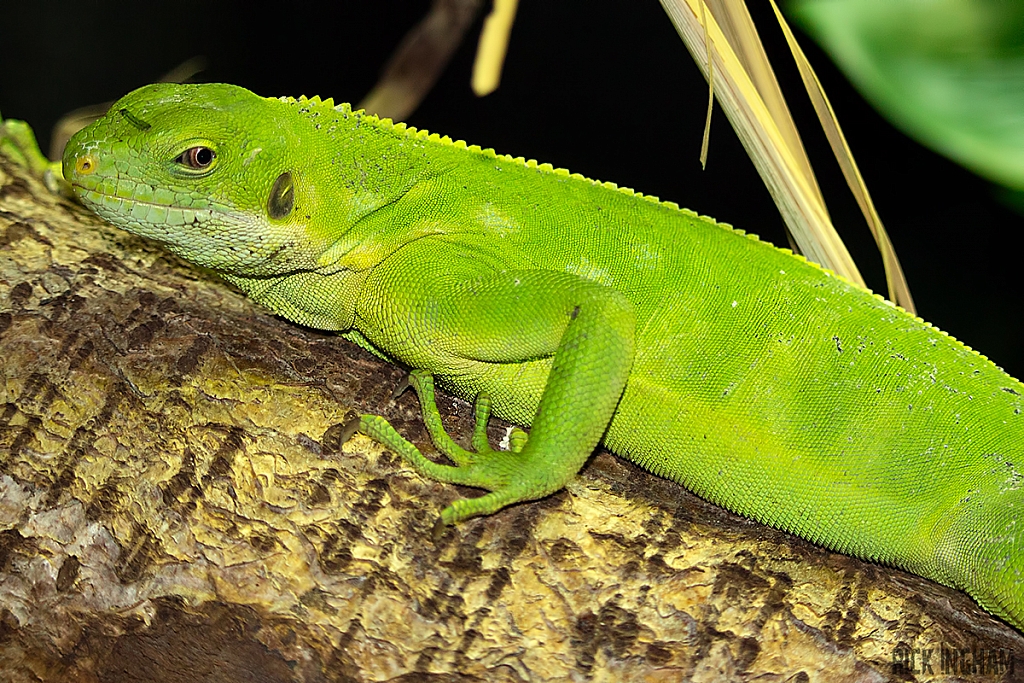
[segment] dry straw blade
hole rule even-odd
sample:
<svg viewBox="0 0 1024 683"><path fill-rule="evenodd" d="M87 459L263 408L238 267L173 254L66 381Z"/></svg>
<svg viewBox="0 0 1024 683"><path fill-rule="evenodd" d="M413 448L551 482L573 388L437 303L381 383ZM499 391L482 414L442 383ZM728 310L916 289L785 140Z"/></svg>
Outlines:
<svg viewBox="0 0 1024 683"><path fill-rule="evenodd" d="M882 257L885 270L889 298L909 311L914 312L913 301L895 250L881 221L830 103L819 80L774 0L769 0L781 26L809 96L837 160L873 235Z"/></svg>
<svg viewBox="0 0 1024 683"><path fill-rule="evenodd" d="M766 63L759 41L739 54L733 46L739 44L749 45L751 23L744 5L727 1L707 3L703 12L705 24L700 24L703 0L660 0L694 58L706 77L711 73L713 87L719 102L778 205L785 221L801 250L811 259L856 282L864 284L860 274L832 226L804 150L797 136L795 146L791 141L797 134L787 109L778 120L769 109L765 98L752 80L752 75L761 73L764 92L779 91L773 75L762 70L745 68L740 55L757 63ZM725 35L723 24L736 35L732 40ZM767 99L777 102L782 99L780 94ZM712 58L710 67L706 56L710 52ZM710 38L710 48L705 42L704 35ZM719 17L728 17L730 21L720 22Z"/></svg>
<svg viewBox="0 0 1024 683"><path fill-rule="evenodd" d="M477 96L484 96L494 91L499 85L502 66L504 62L512 26L517 8L518 0L494 0L493 9L486 19L481 34L472 77L472 89Z"/></svg>
<svg viewBox="0 0 1024 683"><path fill-rule="evenodd" d="M718 100L776 202L793 237L802 252L809 258L861 285L863 280L851 257L833 227L805 151L743 0L660 0L694 58L706 76L710 73L712 86ZM886 265L890 298L912 311L913 305L897 260L843 139L836 152L846 175L876 235ZM823 109L829 116L825 131L840 131L829 106ZM811 70L799 49L793 51L803 73ZM812 99L824 97L819 84ZM828 132L830 140L836 133Z"/></svg>
<svg viewBox="0 0 1024 683"><path fill-rule="evenodd" d="M863 287L864 280L832 224L806 152L756 30L743 0L661 0L663 6L709 83L708 119L701 151L701 164L706 163L712 103L715 95L776 202L793 239L802 254ZM877 242L885 267L889 298L911 312L915 309L900 265L826 96L810 65L774 1L770 0L793 54L806 87L841 168ZM479 95L486 95L497 87L518 0L496 0L482 32L473 74L473 90Z"/></svg>

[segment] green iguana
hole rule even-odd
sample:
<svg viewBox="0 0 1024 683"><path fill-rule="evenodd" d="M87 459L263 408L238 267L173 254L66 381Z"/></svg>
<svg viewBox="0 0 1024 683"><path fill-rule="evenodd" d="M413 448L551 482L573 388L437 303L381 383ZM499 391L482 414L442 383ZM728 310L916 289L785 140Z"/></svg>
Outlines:
<svg viewBox="0 0 1024 683"><path fill-rule="evenodd" d="M409 367L431 437L455 466L431 462L379 417L362 416L359 429L399 452L426 477L489 490L483 497L457 500L441 514L448 524L555 492L576 474L598 443L719 505L840 552L903 568L967 592L991 612L1024 630L1024 386L962 343L878 297L783 249L668 203L532 161L512 158L316 99L263 98L234 85L158 85L135 90L71 140L63 157L63 174L85 205L120 228L158 241L187 260L215 271L267 308L301 324L337 332L381 357ZM475 452L463 451L443 432L433 399L433 377L451 392L478 401ZM516 439L511 453L489 449L484 428L490 410L532 430Z"/></svg>

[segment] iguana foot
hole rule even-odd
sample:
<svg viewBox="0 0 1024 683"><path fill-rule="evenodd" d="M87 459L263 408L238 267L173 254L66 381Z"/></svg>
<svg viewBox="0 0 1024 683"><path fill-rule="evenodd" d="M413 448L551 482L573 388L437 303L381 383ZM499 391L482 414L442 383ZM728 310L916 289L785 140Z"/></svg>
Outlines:
<svg viewBox="0 0 1024 683"><path fill-rule="evenodd" d="M425 425L435 447L454 462L455 466L440 464L429 460L411 443L404 438L383 418L373 415L360 415L358 430L401 455L422 474L438 481L486 489L491 492L477 498L456 500L441 512L442 523L450 525L474 516L490 514L512 503L535 497L536 484L526 473L526 464L518 455L526 445L528 437L523 430L514 427L509 437L511 453L492 449L488 441L486 430L491 408L490 399L481 393L475 404L475 429L471 440L474 451L465 450L455 443L445 431L436 405L433 378L425 371L415 370L409 374L409 383L417 393L421 403Z"/></svg>

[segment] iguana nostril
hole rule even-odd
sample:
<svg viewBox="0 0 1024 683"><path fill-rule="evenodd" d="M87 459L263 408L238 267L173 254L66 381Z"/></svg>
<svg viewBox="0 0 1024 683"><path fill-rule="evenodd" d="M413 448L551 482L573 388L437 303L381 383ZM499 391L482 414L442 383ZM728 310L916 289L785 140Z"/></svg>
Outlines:
<svg viewBox="0 0 1024 683"><path fill-rule="evenodd" d="M76 158L75 167L76 172L80 175L88 175L93 173L96 169L98 165L96 158L89 154L85 154Z"/></svg>

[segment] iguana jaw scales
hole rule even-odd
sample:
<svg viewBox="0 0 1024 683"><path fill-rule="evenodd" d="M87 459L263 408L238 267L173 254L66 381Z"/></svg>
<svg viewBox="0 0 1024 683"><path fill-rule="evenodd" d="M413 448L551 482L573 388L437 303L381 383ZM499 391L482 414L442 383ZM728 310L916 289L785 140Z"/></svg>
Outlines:
<svg viewBox="0 0 1024 683"><path fill-rule="evenodd" d="M180 244L182 234L190 235L188 241L194 243L209 241L211 235L263 231L266 227L258 225L260 217L225 208L188 208L110 194L91 189L79 182L71 182L76 194L85 205L107 221L134 234L160 242L168 250L201 266L237 275L244 275L255 272L266 273L269 265L287 251L289 244L280 244L272 247L238 249L226 244L224 249L216 249L205 252L202 260L196 260L194 252Z"/></svg>

